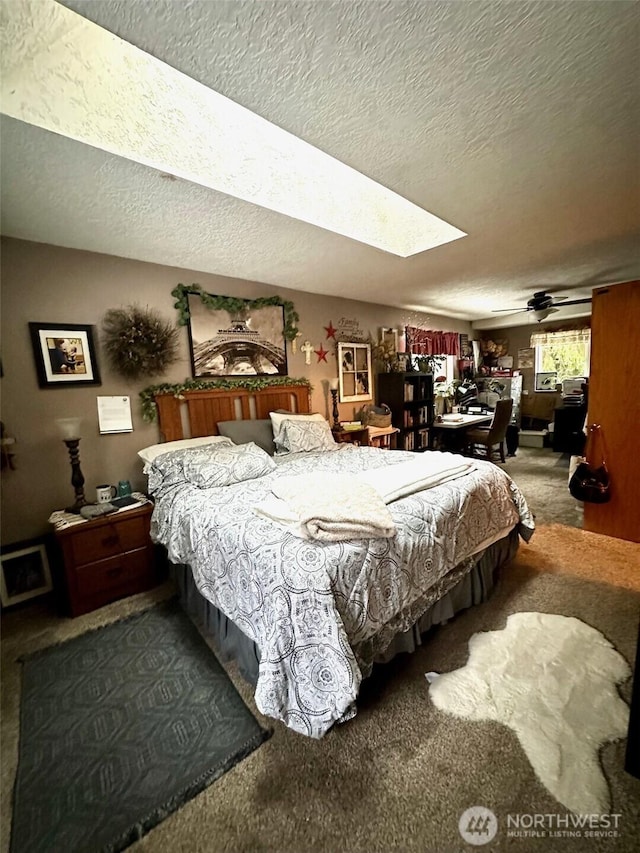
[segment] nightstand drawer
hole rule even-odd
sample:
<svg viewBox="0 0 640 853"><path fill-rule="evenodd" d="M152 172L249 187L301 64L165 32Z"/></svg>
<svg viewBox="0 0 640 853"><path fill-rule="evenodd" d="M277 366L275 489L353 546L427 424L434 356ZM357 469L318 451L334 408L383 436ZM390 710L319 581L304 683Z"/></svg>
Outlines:
<svg viewBox="0 0 640 853"><path fill-rule="evenodd" d="M140 582L150 578L152 574L152 562L149 548L140 549L89 564L78 566L75 570L75 578L77 594L84 599L97 595L109 597L109 593L120 591L126 591L128 587L139 588Z"/></svg>
<svg viewBox="0 0 640 853"><path fill-rule="evenodd" d="M148 521L146 517L125 518L120 515L113 518L118 521L105 524L86 530L74 531L71 541L71 547L73 558L73 562L76 566L95 561L99 559L144 547L148 541Z"/></svg>

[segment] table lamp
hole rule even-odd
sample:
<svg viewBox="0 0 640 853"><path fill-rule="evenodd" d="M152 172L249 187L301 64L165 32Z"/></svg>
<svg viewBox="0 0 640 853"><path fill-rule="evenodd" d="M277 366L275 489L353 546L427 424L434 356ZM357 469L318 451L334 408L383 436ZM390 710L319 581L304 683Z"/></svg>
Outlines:
<svg viewBox="0 0 640 853"><path fill-rule="evenodd" d="M332 410L332 414L333 420L332 429L339 430L341 427L339 419L339 412L337 402L337 397L339 385L339 378L334 378L329 381L330 393L331 391L333 405Z"/></svg>
<svg viewBox="0 0 640 853"><path fill-rule="evenodd" d="M79 455L79 446L80 438L79 434L81 418L63 418L61 419L56 419L56 425L62 439L68 448L72 470L71 483L75 491L75 503L71 506L66 508L67 512L79 514L81 507L86 506L89 502L85 499L84 490L84 477L81 471Z"/></svg>

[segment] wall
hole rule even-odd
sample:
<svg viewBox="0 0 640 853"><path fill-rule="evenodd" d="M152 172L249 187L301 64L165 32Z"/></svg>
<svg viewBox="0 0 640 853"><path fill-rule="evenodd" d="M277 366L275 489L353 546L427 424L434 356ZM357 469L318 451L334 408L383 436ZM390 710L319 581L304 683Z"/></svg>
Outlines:
<svg viewBox="0 0 640 853"><path fill-rule="evenodd" d="M179 382L191 376L187 328L180 329L180 358L165 375L131 385L110 371L100 345L100 322L107 309L135 304L154 308L170 320L178 319L170 292L178 283L197 283L213 294L254 298L276 294L293 302L300 317L301 343L308 338L317 350L321 342L330 353L325 364L313 353L308 367L300 350L294 355L288 343L288 375L308 377L313 384L312 407L329 417L326 381L338 374L332 342L327 339L323 326L337 325L341 318L356 319L365 337L370 331L377 339L379 326L402 327L408 319L425 327L471 334L470 324L433 315L418 316L401 310L345 299L337 299L177 268L11 239L2 239L2 338L3 344L2 419L9 434L16 436L16 471L2 471L2 544L6 545L47 532L49 513L73 502L69 457L54 424L56 417L83 417L80 455L87 499L94 500L96 484L129 479L136 490L144 490L147 485L136 450L158 441L157 425L142 422L137 394L145 387L162 381ZM39 389L28 327L28 322L93 324L102 386ZM96 396L129 395L132 399L134 433L99 435ZM341 405L341 419L351 419L354 413L353 403Z"/></svg>
<svg viewBox="0 0 640 853"><path fill-rule="evenodd" d="M505 339L508 343L508 354L514 357L514 369L518 369L518 350L530 347L531 334L538 332L550 332L561 329L582 328L590 324L589 318L581 318L575 321L560 321L539 323L532 320L528 324L520 326L486 330L476 330L473 334L474 338L492 339L496 341ZM523 395L529 398L528 411L537 410L531 398L543 398L546 405L537 407L538 410L546 409L551 412L550 421L552 417L553 405L559 403L561 398L560 394L555 395L553 404L549 403L549 392L535 392L535 367L519 369L523 379ZM527 405L523 403L523 409L527 411Z"/></svg>

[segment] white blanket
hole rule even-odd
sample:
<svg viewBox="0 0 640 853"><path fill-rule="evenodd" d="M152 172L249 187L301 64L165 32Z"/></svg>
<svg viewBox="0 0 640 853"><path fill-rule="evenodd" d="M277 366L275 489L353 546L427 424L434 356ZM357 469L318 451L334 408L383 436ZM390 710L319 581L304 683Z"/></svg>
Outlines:
<svg viewBox="0 0 640 853"><path fill-rule="evenodd" d="M272 484L273 497L254 507L254 512L287 527L293 533L301 538L332 542L354 539L387 538L394 536L396 529L388 509L378 493L369 485L352 477L317 472L307 475L280 478Z"/></svg>
<svg viewBox="0 0 640 853"><path fill-rule="evenodd" d="M419 491L431 488L466 474L475 468L474 462L459 455L446 452L427 452L415 455L415 459L395 465L366 471L356 475L357 479L373 488L386 504Z"/></svg>

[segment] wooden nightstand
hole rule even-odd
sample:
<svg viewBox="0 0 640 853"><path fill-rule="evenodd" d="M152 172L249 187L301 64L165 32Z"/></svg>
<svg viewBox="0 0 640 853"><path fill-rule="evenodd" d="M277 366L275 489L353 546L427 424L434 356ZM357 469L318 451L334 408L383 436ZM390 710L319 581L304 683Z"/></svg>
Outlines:
<svg viewBox="0 0 640 853"><path fill-rule="evenodd" d="M399 428L391 427L380 428L368 426L369 436L369 442L370 446L378 447L382 449L397 449L397 436L400 431Z"/></svg>
<svg viewBox="0 0 640 853"><path fill-rule="evenodd" d="M361 429L351 430L341 430L333 429L332 432L334 439L337 443L350 443L357 445L368 446L369 442L369 434L367 426Z"/></svg>
<svg viewBox="0 0 640 853"><path fill-rule="evenodd" d="M64 565L64 572L71 615L76 616L96 609L118 599L149 589L158 582L154 560L154 546L149 536L150 519L153 508L151 504L146 504L141 507L122 511L56 531L56 538L62 550Z"/></svg>

